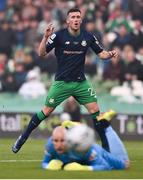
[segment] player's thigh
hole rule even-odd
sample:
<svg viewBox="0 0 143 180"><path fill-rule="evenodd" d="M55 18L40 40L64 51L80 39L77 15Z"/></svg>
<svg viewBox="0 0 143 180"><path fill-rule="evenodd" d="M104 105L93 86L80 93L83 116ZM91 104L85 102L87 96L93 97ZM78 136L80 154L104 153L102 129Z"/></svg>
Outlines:
<svg viewBox="0 0 143 180"><path fill-rule="evenodd" d="M95 102L96 103L97 103L97 99L96 92L94 89L87 80L80 82L76 88L76 90L74 92L74 96L77 101L81 104L83 105Z"/></svg>
<svg viewBox="0 0 143 180"><path fill-rule="evenodd" d="M45 106L54 108L64 101L66 99L71 96L70 92L63 81L54 81L48 92L48 94L45 102Z"/></svg>

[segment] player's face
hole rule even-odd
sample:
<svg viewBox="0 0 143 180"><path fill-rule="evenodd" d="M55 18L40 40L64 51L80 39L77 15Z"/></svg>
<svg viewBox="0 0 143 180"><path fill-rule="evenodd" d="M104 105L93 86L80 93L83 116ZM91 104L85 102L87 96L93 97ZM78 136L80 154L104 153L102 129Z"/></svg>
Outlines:
<svg viewBox="0 0 143 180"><path fill-rule="evenodd" d="M65 139L62 135L58 135L60 136L54 137L52 138L55 149L59 154L64 153L66 150L66 146Z"/></svg>
<svg viewBox="0 0 143 180"><path fill-rule="evenodd" d="M82 20L81 13L79 12L73 12L69 13L69 14L67 18L67 21L68 27L75 31L79 30L80 28L80 24L81 26Z"/></svg>

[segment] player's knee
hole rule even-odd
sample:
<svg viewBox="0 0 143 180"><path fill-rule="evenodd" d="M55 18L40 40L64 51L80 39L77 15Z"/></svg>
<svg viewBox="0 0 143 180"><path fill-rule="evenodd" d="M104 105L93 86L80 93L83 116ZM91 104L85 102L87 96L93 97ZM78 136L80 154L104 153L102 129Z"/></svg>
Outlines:
<svg viewBox="0 0 143 180"><path fill-rule="evenodd" d="M99 111L99 108L97 103L95 102L91 102L93 103L89 103L85 105L85 106L90 114L93 114Z"/></svg>
<svg viewBox="0 0 143 180"><path fill-rule="evenodd" d="M55 109L51 107L47 107L45 106L42 111L44 112L42 113L46 114L44 115L48 117L53 111Z"/></svg>
<svg viewBox="0 0 143 180"><path fill-rule="evenodd" d="M98 106L94 105L90 107L88 111L89 111L90 114L93 114L99 111L99 110Z"/></svg>

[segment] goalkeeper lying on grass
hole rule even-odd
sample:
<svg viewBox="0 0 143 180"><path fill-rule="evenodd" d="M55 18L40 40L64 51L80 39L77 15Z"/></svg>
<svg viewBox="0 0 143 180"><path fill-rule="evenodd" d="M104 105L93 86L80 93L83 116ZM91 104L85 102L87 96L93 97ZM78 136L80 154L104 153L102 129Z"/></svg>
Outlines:
<svg viewBox="0 0 143 180"><path fill-rule="evenodd" d="M96 144L91 145L85 152L78 152L74 150L74 148L69 149L66 139L66 135L68 130L67 127L69 128L73 128L75 127L72 127L77 125L72 122L68 121L67 122L65 121L62 126L59 126L55 128L52 134L52 137L48 139L45 150L45 155L42 164L42 168L50 170L64 170L69 171L73 170L94 171L118 169L118 170L125 169L129 168L129 161L128 156L123 144L118 136L111 126L110 126L105 129L106 134L105 132L107 138L109 142L110 152L108 152L101 147L100 145Z"/></svg>

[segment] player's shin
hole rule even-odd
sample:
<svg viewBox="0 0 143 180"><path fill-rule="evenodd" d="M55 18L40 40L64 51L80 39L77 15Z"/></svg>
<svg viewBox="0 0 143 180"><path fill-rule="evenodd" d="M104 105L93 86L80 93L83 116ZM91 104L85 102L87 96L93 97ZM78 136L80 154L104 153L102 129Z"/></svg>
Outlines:
<svg viewBox="0 0 143 180"><path fill-rule="evenodd" d="M41 122L42 121L48 117L46 116L42 111L38 113L33 115L27 127L23 132L18 138L15 143L12 147L12 151L15 153L17 153L28 138L31 133Z"/></svg>

